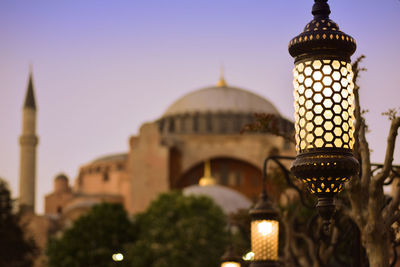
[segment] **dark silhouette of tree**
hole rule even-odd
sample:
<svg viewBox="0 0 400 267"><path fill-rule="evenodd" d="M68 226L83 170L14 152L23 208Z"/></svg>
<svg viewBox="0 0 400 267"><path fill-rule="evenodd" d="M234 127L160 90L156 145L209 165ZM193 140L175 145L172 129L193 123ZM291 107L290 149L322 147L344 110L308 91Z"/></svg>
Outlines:
<svg viewBox="0 0 400 267"><path fill-rule="evenodd" d="M24 233L24 227L21 222L20 215L13 212L13 202L10 191L6 182L0 179L0 266L15 267L31 267L38 252L37 247L33 239L27 238Z"/></svg>
<svg viewBox="0 0 400 267"><path fill-rule="evenodd" d="M136 216L135 223L135 228L138 234L138 238L135 244L129 246L128 256L129 266L142 267L205 267L203 266L215 267L220 266L220 259L224 252L227 244L227 229L226 218L221 209L210 199L206 197L184 196L179 192L173 192L160 195L158 199L151 204L147 211Z"/></svg>
<svg viewBox="0 0 400 267"><path fill-rule="evenodd" d="M127 243L134 241L134 234L132 224L128 218L128 216L121 204L104 203L93 207L91 211L87 214L82 216L74 222L73 226L65 231L60 238L54 238L49 240L46 253L49 259L49 267L101 267L116 266L116 264L122 265L123 263L113 262L112 255L116 253L120 253L125 254L124 247Z"/></svg>

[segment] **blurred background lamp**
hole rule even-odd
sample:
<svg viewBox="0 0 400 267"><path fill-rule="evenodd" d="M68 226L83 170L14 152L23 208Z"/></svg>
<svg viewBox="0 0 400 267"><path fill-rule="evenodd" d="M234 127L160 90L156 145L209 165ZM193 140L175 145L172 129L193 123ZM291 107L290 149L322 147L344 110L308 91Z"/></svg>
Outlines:
<svg viewBox="0 0 400 267"><path fill-rule="evenodd" d="M123 260L124 258L123 254L121 253L116 253L112 255L112 258L113 260L118 262Z"/></svg>
<svg viewBox="0 0 400 267"><path fill-rule="evenodd" d="M250 211L251 221L251 248L254 255L250 265L251 267L274 266L278 266L278 255L279 233L278 211L273 207L272 203L268 198L264 189L260 199L254 208Z"/></svg>

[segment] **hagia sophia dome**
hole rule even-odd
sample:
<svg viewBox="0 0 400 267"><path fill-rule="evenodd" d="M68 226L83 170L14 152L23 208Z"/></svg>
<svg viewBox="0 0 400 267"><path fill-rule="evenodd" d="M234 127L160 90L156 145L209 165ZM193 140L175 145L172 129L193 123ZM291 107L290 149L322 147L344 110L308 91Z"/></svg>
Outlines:
<svg viewBox="0 0 400 267"><path fill-rule="evenodd" d="M244 125L254 122L254 113L272 114L280 118L280 114L276 107L269 101L263 97L244 89L228 85L222 76L216 85L207 87L190 92L178 99L168 107L163 115L158 121L160 132L164 134L191 134L195 133L204 134L238 134ZM287 122L283 124L287 127Z"/></svg>
<svg viewBox="0 0 400 267"><path fill-rule="evenodd" d="M236 87L226 86L228 85L220 86L216 86L208 87L191 92L176 100L166 111L163 116L163 117L195 112L204 113L210 112L213 113L220 112L243 113L266 113L279 115L278 111L273 104L264 98L256 94L246 90Z"/></svg>

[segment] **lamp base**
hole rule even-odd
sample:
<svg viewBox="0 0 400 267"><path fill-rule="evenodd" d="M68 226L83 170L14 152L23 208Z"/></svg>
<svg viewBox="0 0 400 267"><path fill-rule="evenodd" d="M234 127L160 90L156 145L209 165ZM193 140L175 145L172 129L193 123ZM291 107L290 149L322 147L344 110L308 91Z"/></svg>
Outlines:
<svg viewBox="0 0 400 267"><path fill-rule="evenodd" d="M330 222L332 218L335 211L335 209L334 198L330 196L331 197L318 197L318 201L316 206L319 214L323 220L323 226L322 230L325 235L329 235L330 231Z"/></svg>
<svg viewBox="0 0 400 267"><path fill-rule="evenodd" d="M276 261L252 261L249 267L278 267L281 265Z"/></svg>

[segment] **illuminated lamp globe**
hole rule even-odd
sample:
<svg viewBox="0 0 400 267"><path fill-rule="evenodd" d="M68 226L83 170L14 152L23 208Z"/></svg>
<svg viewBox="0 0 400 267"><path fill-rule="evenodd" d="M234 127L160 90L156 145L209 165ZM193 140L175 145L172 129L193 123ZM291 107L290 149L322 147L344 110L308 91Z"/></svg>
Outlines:
<svg viewBox="0 0 400 267"><path fill-rule="evenodd" d="M338 25L329 18L330 8L326 0L316 0L311 11L315 18L305 26L304 31L290 41L289 46L289 53L294 57L295 65L293 72L296 143L297 156L291 167L292 174L307 184L310 192L318 197L317 209L324 222L324 230L328 230L330 221L335 209L333 197L343 189L343 184L359 171L359 164L353 155L354 135L354 95L353 72L350 58L356 49L356 44L354 39L340 30Z"/></svg>

